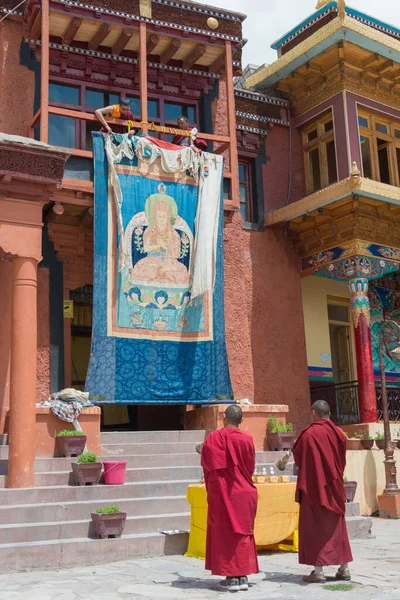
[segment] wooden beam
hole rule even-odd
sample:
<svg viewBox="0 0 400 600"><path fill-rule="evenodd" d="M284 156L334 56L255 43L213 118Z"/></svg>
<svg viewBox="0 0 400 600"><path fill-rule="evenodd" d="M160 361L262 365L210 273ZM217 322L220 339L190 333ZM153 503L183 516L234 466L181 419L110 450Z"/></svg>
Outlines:
<svg viewBox="0 0 400 600"><path fill-rule="evenodd" d="M80 227L91 224L93 221L94 212L94 208L95 207L91 206L87 208L81 213L81 214L78 219L78 223Z"/></svg>
<svg viewBox="0 0 400 600"><path fill-rule="evenodd" d="M116 42L112 48L112 54L117 55L121 54L121 53L124 49L130 40L132 36L133 32L133 30L128 28L124 28L121 33Z"/></svg>
<svg viewBox="0 0 400 600"><path fill-rule="evenodd" d="M232 176L231 183L231 198L234 208L239 208L240 201L239 192L239 184L237 143L236 130L235 100L234 93L232 55L232 42L227 40L225 43L225 75L226 83L227 105L228 127L228 134L230 139L229 158L229 165Z"/></svg>
<svg viewBox="0 0 400 600"><path fill-rule="evenodd" d="M213 150L213 153L216 154L222 154L227 150L229 149L229 143L224 143L217 148Z"/></svg>
<svg viewBox="0 0 400 600"><path fill-rule="evenodd" d="M40 141L48 143L48 125L49 115L48 111L49 105L49 0L42 0L41 25L41 98Z"/></svg>
<svg viewBox="0 0 400 600"><path fill-rule="evenodd" d="M365 68L373 64L378 61L379 63L379 58L380 58L379 54L375 53L368 58L363 61L363 67Z"/></svg>
<svg viewBox="0 0 400 600"><path fill-rule="evenodd" d="M207 50L207 46L203 44L198 44L189 54L184 60L183 62L183 66L185 69L189 69L205 54Z"/></svg>
<svg viewBox="0 0 400 600"><path fill-rule="evenodd" d="M225 67L225 52L224 52L210 65L209 70L212 73L220 73Z"/></svg>
<svg viewBox="0 0 400 600"><path fill-rule="evenodd" d="M155 49L159 43L160 39L158 35L154 34L152 34L148 40L146 46L148 55L152 53Z"/></svg>
<svg viewBox="0 0 400 600"><path fill-rule="evenodd" d="M181 46L181 40L174 38L167 47L162 55L161 54L160 60L161 64L168 64L168 63L173 57L177 52Z"/></svg>
<svg viewBox="0 0 400 600"><path fill-rule="evenodd" d="M322 69L321 67L317 65L312 63L313 62L309 62L307 63L306 64L306 70L307 70L320 74L322 73Z"/></svg>
<svg viewBox="0 0 400 600"><path fill-rule="evenodd" d="M145 22L140 22L139 29L139 50L140 72L140 105L142 128L143 133L148 133L148 113L147 72L147 28Z"/></svg>
<svg viewBox="0 0 400 600"><path fill-rule="evenodd" d="M93 36L91 40L89 41L88 45L88 49L91 50L97 50L104 40L107 37L111 30L111 25L107 23L103 23L98 30Z"/></svg>
<svg viewBox="0 0 400 600"><path fill-rule="evenodd" d="M62 44L64 45L68 45L74 40L75 36L79 29L82 23L82 19L77 17L73 17L75 18L72 18L66 29L62 39Z"/></svg>
<svg viewBox="0 0 400 600"><path fill-rule="evenodd" d="M381 75L392 69L394 67L394 63L393 60L386 60L378 69L378 71Z"/></svg>
<svg viewBox="0 0 400 600"><path fill-rule="evenodd" d="M30 38L33 39L37 39L40 37L41 29L41 25L42 21L40 12L39 11L33 23L30 33Z"/></svg>
<svg viewBox="0 0 400 600"><path fill-rule="evenodd" d="M345 56L344 43L342 39L341 41L339 41L337 46L338 48L339 61L345 58Z"/></svg>

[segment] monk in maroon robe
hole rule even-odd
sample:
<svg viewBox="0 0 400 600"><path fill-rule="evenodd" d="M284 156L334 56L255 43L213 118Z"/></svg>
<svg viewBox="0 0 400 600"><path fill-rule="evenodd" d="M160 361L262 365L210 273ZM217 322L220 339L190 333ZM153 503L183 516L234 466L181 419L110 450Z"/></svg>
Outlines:
<svg viewBox="0 0 400 600"><path fill-rule="evenodd" d="M237 405L231 405L225 410L224 428L210 434L203 445L201 453L201 463L203 468L208 497L208 513L206 551L206 569L211 570L212 574L225 576L226 580L220 584L231 592L248 589L247 575L259 572L257 554L254 537L254 522L257 508L258 494L251 478L255 468L255 451L252 437L237 428L242 420L242 409Z"/></svg>
<svg viewBox="0 0 400 600"><path fill-rule="evenodd" d="M180 146L191 146L191 140L189 137L181 135L175 135L172 140L172 144ZM181 115L178 120L178 127L182 130L188 131L192 129L187 118ZM208 146L206 140L199 138L195 138L193 145L197 148L202 151L206 151Z"/></svg>
<svg viewBox="0 0 400 600"><path fill-rule="evenodd" d="M330 411L328 403L323 400L319 400L312 405L313 424L302 431L294 446L294 459L299 470L297 483L296 500L300 505L299 530L299 564L314 565L314 569L309 576L302 578L309 583L326 583L323 567L330 565L340 565L335 579L346 581L351 579L348 563L353 560L345 520L345 507L346 495L344 485L344 471L346 464L346 438L343 433L330 419Z"/></svg>

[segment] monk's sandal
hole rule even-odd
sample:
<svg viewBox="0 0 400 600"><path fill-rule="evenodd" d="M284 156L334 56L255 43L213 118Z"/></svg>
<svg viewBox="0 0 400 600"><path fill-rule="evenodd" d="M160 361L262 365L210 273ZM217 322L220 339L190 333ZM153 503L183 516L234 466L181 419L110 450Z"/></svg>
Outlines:
<svg viewBox="0 0 400 600"><path fill-rule="evenodd" d="M248 582L248 578L245 576L239 578L239 587L240 591L247 591L249 588Z"/></svg>
<svg viewBox="0 0 400 600"><path fill-rule="evenodd" d="M350 581L351 579L351 575L349 569L339 570L341 569L339 569L335 576L336 579L342 581Z"/></svg>
<svg viewBox="0 0 400 600"><path fill-rule="evenodd" d="M326 578L324 574L323 573L319 574L316 574L314 570L313 570L309 576L304 576L302 580L308 583L326 583Z"/></svg>

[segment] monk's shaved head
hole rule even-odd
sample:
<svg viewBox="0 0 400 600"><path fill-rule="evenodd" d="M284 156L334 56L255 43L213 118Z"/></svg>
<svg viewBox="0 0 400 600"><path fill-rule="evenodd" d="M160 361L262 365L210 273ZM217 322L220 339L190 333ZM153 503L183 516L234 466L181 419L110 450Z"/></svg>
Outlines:
<svg viewBox="0 0 400 600"><path fill-rule="evenodd" d="M328 403L324 400L317 400L317 401L313 403L311 408L316 414L319 418L324 419L329 419L330 417L330 408Z"/></svg>
<svg viewBox="0 0 400 600"><path fill-rule="evenodd" d="M242 413L242 409L237 405L230 405L225 411L225 419L226 423L232 425L236 427L241 423L243 417Z"/></svg>

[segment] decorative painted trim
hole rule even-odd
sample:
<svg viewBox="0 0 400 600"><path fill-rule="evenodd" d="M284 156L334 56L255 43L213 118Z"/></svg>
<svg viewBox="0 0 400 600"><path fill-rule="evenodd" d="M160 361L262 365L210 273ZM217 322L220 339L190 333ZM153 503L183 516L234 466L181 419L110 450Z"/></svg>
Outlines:
<svg viewBox="0 0 400 600"><path fill-rule="evenodd" d="M7 15L8 16L14 16L23 17L24 15L24 13L20 11L12 10L10 10L6 8L1 8L1 11L2 13Z"/></svg>
<svg viewBox="0 0 400 600"><path fill-rule="evenodd" d="M214 17L223 18L237 22L242 23L246 16L240 13L232 12L221 12L206 6L205 7L201 7L195 4L191 5L180 2L177 2L173 0L152 0L153 2L191 11L212 16Z"/></svg>
<svg viewBox="0 0 400 600"><path fill-rule="evenodd" d="M52 42L50 42L48 47L55 49L89 56L93 56L106 59L110 59L132 64L139 64L139 59L134 59L132 58L109 54L101 52L78 48L70 46L66 46ZM214 79L219 79L221 75L208 72L189 69L185 69L182 67L171 66L147 61L147 65L158 69L178 72L211 78ZM34 40L30 39L29 43L37 46L41 46L41 40Z"/></svg>
<svg viewBox="0 0 400 600"><path fill-rule="evenodd" d="M322 381L333 380L333 372L332 368L328 367L320 367L308 366L308 376L309 380L316 381Z"/></svg>
<svg viewBox="0 0 400 600"><path fill-rule="evenodd" d="M270 117L259 116L259 115L253 113L249 113L241 111L235 111L236 117L246 118L252 120L253 120L264 123L270 123L279 124L283 125L288 126L290 125L289 121L284 120Z"/></svg>
<svg viewBox="0 0 400 600"><path fill-rule="evenodd" d="M346 7L346 12L356 20L373 28L383 32L400 38L400 30L394 26L385 23L369 15L364 14L357 10L350 7Z"/></svg>
<svg viewBox="0 0 400 600"><path fill-rule="evenodd" d="M262 135L267 135L267 130L260 129L258 128L254 128L249 126L238 124L236 126L237 131L238 130L245 131L247 132L254 133Z"/></svg>
<svg viewBox="0 0 400 600"><path fill-rule="evenodd" d="M205 35L208 37L214 37L220 39L229 40L234 42L241 43L241 38L234 36L223 34L210 30L205 30L163 21L123 12L108 9L70 0L51 0L52 3L94 11L101 14L106 14L124 18L129 20L143 22L178 30Z"/></svg>
<svg viewBox="0 0 400 600"><path fill-rule="evenodd" d="M258 92L246 91L242 91L241 89L235 88L234 90L234 94L236 97L240 97L261 102L269 104L281 106L287 108L291 107L289 101L283 99L275 98L262 94Z"/></svg>
<svg viewBox="0 0 400 600"><path fill-rule="evenodd" d="M322 19L329 14L333 12L338 13L338 9L336 3L331 3L328 7L324 7L319 11L313 14L309 17L301 22L298 26L290 31L272 44L270 47L275 50L278 50L278 48L282 47L297 37L303 32Z"/></svg>
<svg viewBox="0 0 400 600"><path fill-rule="evenodd" d="M370 306L368 294L368 279L360 277L358 277L349 281L349 286L351 294L350 304L351 308L351 315L355 329L358 329L359 320L361 315L364 315L368 327L370 327Z"/></svg>

